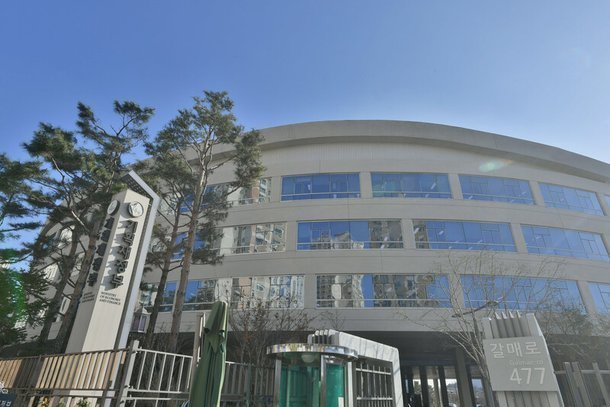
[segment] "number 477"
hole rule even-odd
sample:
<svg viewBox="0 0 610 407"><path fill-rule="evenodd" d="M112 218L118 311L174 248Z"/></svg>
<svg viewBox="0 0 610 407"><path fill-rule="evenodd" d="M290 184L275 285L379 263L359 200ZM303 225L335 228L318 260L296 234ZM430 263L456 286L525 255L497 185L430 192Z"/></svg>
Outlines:
<svg viewBox="0 0 610 407"><path fill-rule="evenodd" d="M514 368L509 380L516 382L518 384L523 384L527 385L532 383L532 380L536 380L534 376L539 376L538 384L543 384L544 381L545 369L544 367L540 368Z"/></svg>

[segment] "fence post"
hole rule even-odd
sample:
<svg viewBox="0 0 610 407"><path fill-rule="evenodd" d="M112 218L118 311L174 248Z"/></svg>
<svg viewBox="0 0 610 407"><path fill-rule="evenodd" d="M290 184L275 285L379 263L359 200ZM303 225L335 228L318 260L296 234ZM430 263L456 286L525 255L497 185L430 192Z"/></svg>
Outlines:
<svg viewBox="0 0 610 407"><path fill-rule="evenodd" d="M610 406L610 396L608 393L608 391L603 378L597 362L595 362L592 364L594 371L599 386L606 406Z"/></svg>
<svg viewBox="0 0 610 407"><path fill-rule="evenodd" d="M127 350L127 354L125 362L123 369L120 384L117 388L116 399L116 405L119 406L124 403L124 399L126 398L128 394L130 381L134 366L135 362L136 356L139 350L139 341L134 339Z"/></svg>
<svg viewBox="0 0 610 407"><path fill-rule="evenodd" d="M573 367L574 377L576 381L583 404L586 407L592 407L592 405L584 379L580 366L578 362L573 362L572 365Z"/></svg>
<svg viewBox="0 0 610 407"><path fill-rule="evenodd" d="M579 388L578 389L578 384L574 376L574 372L572 370L572 365L568 362L564 362L564 368L566 375L566 380L574 401L576 407L583 407L583 403Z"/></svg>

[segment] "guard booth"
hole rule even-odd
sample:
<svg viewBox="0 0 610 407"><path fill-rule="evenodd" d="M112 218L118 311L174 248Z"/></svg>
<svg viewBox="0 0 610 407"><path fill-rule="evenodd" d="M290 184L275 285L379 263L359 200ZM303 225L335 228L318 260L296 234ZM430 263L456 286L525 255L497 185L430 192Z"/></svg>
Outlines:
<svg viewBox="0 0 610 407"><path fill-rule="evenodd" d="M274 406L281 407L403 407L398 351L396 348L355 336L332 330L322 330L308 336L308 343L279 344L267 348L267 354L276 359L274 395Z"/></svg>

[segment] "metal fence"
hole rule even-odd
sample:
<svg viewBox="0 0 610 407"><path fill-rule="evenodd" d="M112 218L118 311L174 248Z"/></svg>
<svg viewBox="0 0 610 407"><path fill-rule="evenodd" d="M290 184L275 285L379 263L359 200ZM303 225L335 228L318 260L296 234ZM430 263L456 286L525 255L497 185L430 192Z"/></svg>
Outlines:
<svg viewBox="0 0 610 407"><path fill-rule="evenodd" d="M129 348L117 350L31 357L0 360L0 382L5 389L17 396L14 405L31 407L46 406L75 406L83 399L93 406L180 406L188 397L193 369L192 356L142 349L136 340ZM274 374L271 368L255 368L249 365L226 362L225 379L221 396L221 406L228 407L254 406L259 407L272 405Z"/></svg>
<svg viewBox="0 0 610 407"><path fill-rule="evenodd" d="M355 362L354 371L355 375L354 382L354 386L356 407L374 406L377 407L394 407L393 380L393 373L390 365L380 363L380 361L364 360Z"/></svg>
<svg viewBox="0 0 610 407"><path fill-rule="evenodd" d="M602 370L597 363L592 363L592 369L582 369L579 363L575 362L569 363L565 362L563 371L556 371L557 378L559 383L564 401L565 407L610 407L610 370Z"/></svg>

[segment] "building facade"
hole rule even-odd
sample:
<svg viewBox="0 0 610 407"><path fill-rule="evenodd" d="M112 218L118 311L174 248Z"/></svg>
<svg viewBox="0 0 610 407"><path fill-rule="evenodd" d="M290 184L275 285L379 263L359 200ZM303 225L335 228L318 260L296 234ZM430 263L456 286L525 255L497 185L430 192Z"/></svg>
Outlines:
<svg viewBox="0 0 610 407"><path fill-rule="evenodd" d="M416 392L431 405L434 398L467 406L483 403L476 369L469 367L467 359L433 331L434 320L458 300L467 308L485 307L490 299L498 300L505 309L527 310L536 307L575 309L584 314L610 315L610 268L608 246L610 235L610 165L553 147L493 134L442 125L391 121L331 121L282 126L263 130L262 158L266 171L257 185L232 195L233 206L223 227L223 240L213 243L225 256L221 266L193 265L186 294L182 331L194 331L200 313L220 298L240 307L253 297L268 300L273 306L303 309L315 317L315 328L329 327L338 321L341 329L399 348L407 392ZM446 273L452 257L476 256L492 252L494 260L503 265L500 271ZM171 272L157 329L168 332L179 271ZM144 310L153 304L159 272L146 273L140 300ZM212 184L219 185L232 180L232 168L223 168L213 175ZM174 261L181 261L181 250L176 251Z"/></svg>

